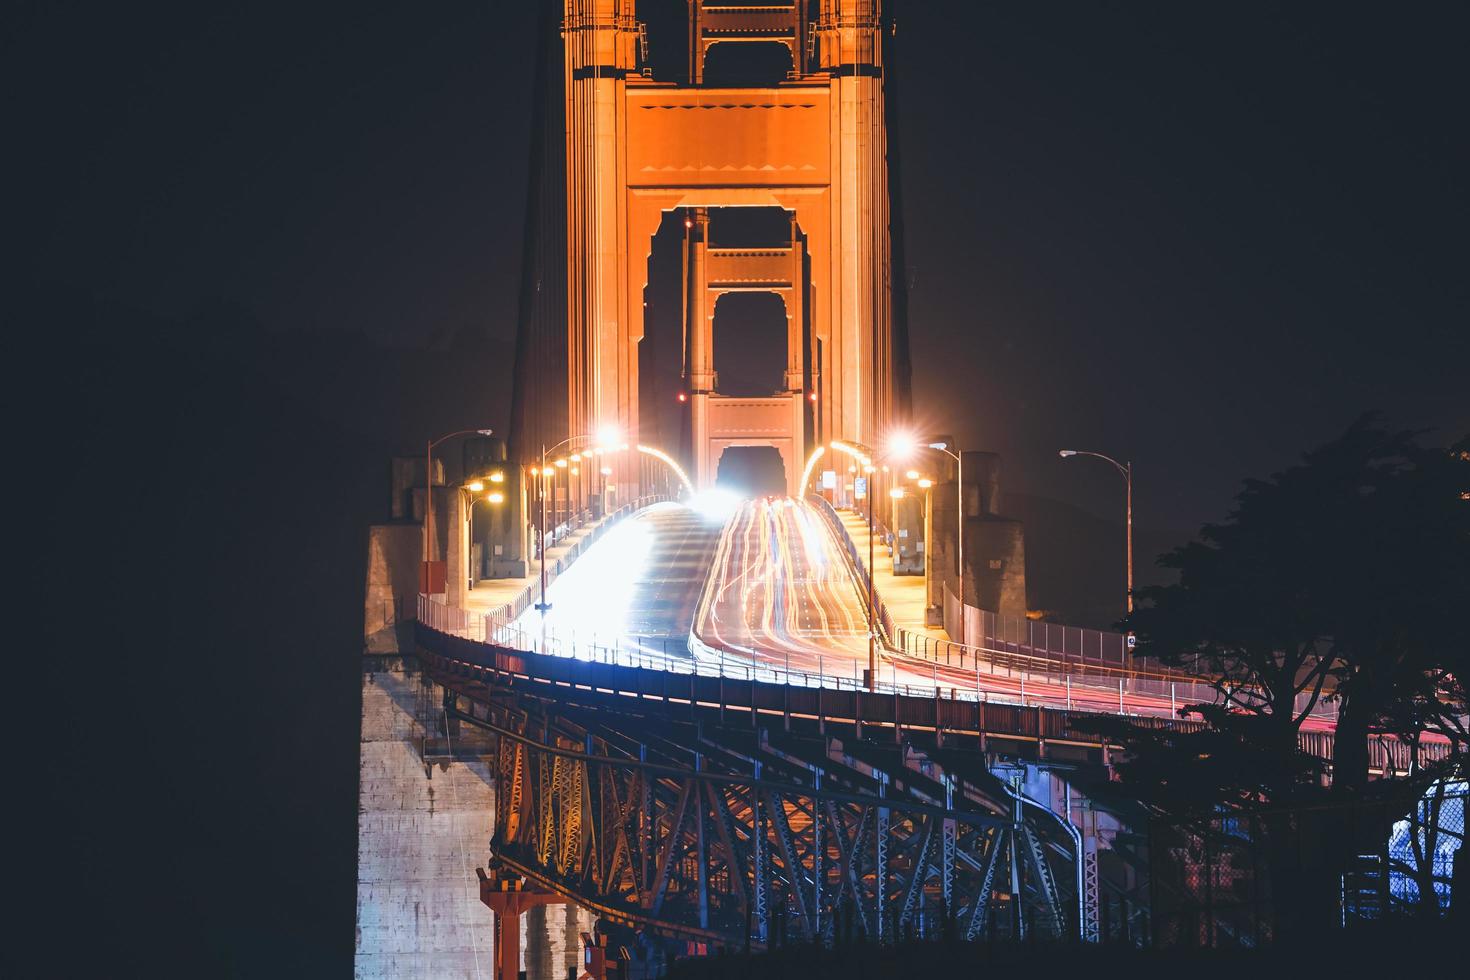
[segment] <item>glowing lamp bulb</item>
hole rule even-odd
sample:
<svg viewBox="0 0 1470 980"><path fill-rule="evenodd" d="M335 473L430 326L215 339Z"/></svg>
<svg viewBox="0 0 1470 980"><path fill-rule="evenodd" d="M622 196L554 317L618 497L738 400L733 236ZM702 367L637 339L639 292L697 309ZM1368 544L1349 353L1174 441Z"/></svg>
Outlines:
<svg viewBox="0 0 1470 980"><path fill-rule="evenodd" d="M910 469L906 473L906 478L913 480L918 479L920 475L918 471Z"/></svg>
<svg viewBox="0 0 1470 980"><path fill-rule="evenodd" d="M912 455L918 448L918 443L913 434L905 431L900 431L890 435L888 442L889 453L894 456L905 457Z"/></svg>
<svg viewBox="0 0 1470 980"><path fill-rule="evenodd" d="M687 394L684 392L679 392L677 395L677 401L682 403L687 401Z"/></svg>
<svg viewBox="0 0 1470 980"><path fill-rule="evenodd" d="M484 489L484 483L478 480L475 480L468 484L468 489L472 492L478 493Z"/></svg>
<svg viewBox="0 0 1470 980"><path fill-rule="evenodd" d="M890 497L896 499L900 499L904 497L905 493L904 489L900 487L897 487L890 490L889 493Z"/></svg>
<svg viewBox="0 0 1470 980"><path fill-rule="evenodd" d="M922 489L930 489L933 485L933 481L926 478L918 479L918 486Z"/></svg>
<svg viewBox="0 0 1470 980"><path fill-rule="evenodd" d="M504 494L498 491L493 491L487 495L487 501L492 504L501 504L504 500Z"/></svg>
<svg viewBox="0 0 1470 980"><path fill-rule="evenodd" d="M503 483L505 479L505 474L499 470L490 475L490 481L493 483Z"/></svg>

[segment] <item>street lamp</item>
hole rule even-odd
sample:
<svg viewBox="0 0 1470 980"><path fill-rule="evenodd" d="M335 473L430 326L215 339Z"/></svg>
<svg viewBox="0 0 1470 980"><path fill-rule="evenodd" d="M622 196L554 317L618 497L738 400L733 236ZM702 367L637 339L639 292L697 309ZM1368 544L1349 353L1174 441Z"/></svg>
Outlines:
<svg viewBox="0 0 1470 980"><path fill-rule="evenodd" d="M934 484L932 479L919 476L917 471L911 471L917 479L915 484L924 492L924 517L923 540L926 551L923 560L924 576L925 625L932 625L929 620L929 601L931 594L930 570L931 564L930 555L932 551L932 496L930 491Z"/></svg>
<svg viewBox="0 0 1470 980"><path fill-rule="evenodd" d="M1133 585L1132 503L1132 484L1131 461L1122 463L1104 454L1087 451L1059 450L1059 457L1064 458L1076 456L1092 456L1105 460L1117 469L1124 477L1126 486L1125 501L1126 529L1126 560L1127 612L1131 614L1134 608Z"/></svg>
<svg viewBox="0 0 1470 980"><path fill-rule="evenodd" d="M427 594L432 594L433 577L432 570L437 563L431 562L430 531L432 524L432 452L435 447L449 439L465 435L476 434L489 437L494 431L488 428L458 430L426 442L426 491L423 552L420 583L421 591Z"/></svg>
<svg viewBox="0 0 1470 980"><path fill-rule="evenodd" d="M592 436L581 434L567 437L551 447L543 445L540 456L540 475L537 481L540 516L538 524L540 579L540 601L533 607L542 613L544 627L544 618L551 605L546 599L547 583L545 535L546 531L546 479L554 479L556 469L567 469L568 460L562 457L549 466L546 456L576 442L590 440ZM596 441L601 449L611 450L621 435L613 426L603 426L598 430ZM574 460L580 461L581 453L572 455ZM568 483L568 496L570 499L570 483Z"/></svg>
<svg viewBox="0 0 1470 980"><path fill-rule="evenodd" d="M964 527L966 515L965 499L963 489L963 466L961 457L958 451L951 451L946 442L933 442L928 444L927 448L945 453L955 461L957 480L957 555L959 570L960 602L962 611L965 601Z"/></svg>
<svg viewBox="0 0 1470 980"><path fill-rule="evenodd" d="M482 480L475 480L463 486L462 491L466 493L468 500L465 510L465 530L468 540L465 547L468 565L468 557L471 552L474 538L474 506L478 499L484 500L492 510L502 504L505 499L504 493L496 489L484 494L483 498L478 496L485 488ZM492 482L499 482L503 480L503 473L498 472L491 477ZM469 584L473 588L473 579Z"/></svg>

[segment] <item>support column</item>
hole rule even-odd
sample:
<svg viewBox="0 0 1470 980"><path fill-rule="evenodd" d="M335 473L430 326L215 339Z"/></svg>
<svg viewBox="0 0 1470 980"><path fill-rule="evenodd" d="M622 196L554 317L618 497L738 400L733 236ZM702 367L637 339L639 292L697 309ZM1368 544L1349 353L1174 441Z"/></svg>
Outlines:
<svg viewBox="0 0 1470 980"><path fill-rule="evenodd" d="M709 214L707 208L695 208L692 217L688 301L686 316L689 357L689 391L692 441L695 459L695 487L702 491L713 485L715 477L714 464L709 457L709 398L714 392L716 381L713 363L713 326L714 304L708 290L708 262Z"/></svg>
<svg viewBox="0 0 1470 980"><path fill-rule="evenodd" d="M569 435L592 434L604 426L617 426L631 444L638 440L638 342L642 331L627 314L629 253L623 247L627 223L625 109L626 76L636 69L638 30L633 0L564 0L565 89L567 94L567 258ZM634 481L636 463L616 460L618 487Z"/></svg>
<svg viewBox="0 0 1470 980"><path fill-rule="evenodd" d="M447 494L447 504L450 512L447 516L446 570L446 604L455 607L464 607L467 595L467 582L469 571L470 530L466 507L466 493L456 487L450 487Z"/></svg>
<svg viewBox="0 0 1470 980"><path fill-rule="evenodd" d="M819 69L831 75L830 127L833 164L829 254L825 265L833 307L830 365L824 365L827 410L832 435L876 445L891 414L891 364L888 355L889 317L887 186L878 0L821 0L817 29Z"/></svg>
<svg viewBox="0 0 1470 980"><path fill-rule="evenodd" d="M494 980L519 980L521 955L521 914L533 907L554 904L570 904L564 897L552 893L526 891L524 879L476 867L480 885L480 901L494 913L494 949L492 959Z"/></svg>

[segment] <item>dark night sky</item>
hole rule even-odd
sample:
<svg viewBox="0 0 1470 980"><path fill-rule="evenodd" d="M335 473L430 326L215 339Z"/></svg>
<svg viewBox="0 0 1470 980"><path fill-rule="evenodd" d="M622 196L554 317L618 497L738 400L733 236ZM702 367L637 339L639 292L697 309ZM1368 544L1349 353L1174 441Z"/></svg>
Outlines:
<svg viewBox="0 0 1470 980"><path fill-rule="evenodd" d="M1074 444L1137 460L1140 515L1183 530L1221 514L1240 476L1267 473L1371 407L1404 424L1467 428L1470 406L1454 374L1468 347L1466 129L1457 112L1470 83L1455 44L1466 25L1462 8L1423 6L1391 20L1352 5L910 4L900 13L902 138L917 415L970 446L1004 453L1009 488L1059 498L1110 516L1115 489L1104 468L1056 461L1055 449ZM44 120L62 153L35 253L47 278L172 318L221 302L247 309L270 331L360 330L391 345L420 346L469 330L511 344L522 213L532 27L528 4L481 3L415 9L235 8L38 14L27 31L67 40L70 58L48 62L27 87L70 111Z"/></svg>
<svg viewBox="0 0 1470 980"><path fill-rule="evenodd" d="M43 4L9 6L0 29L6 105L13 280L23 301L7 337L41 386L17 419L51 443L40 474L84 540L36 547L51 603L43 666L57 674L29 700L44 711L24 743L48 749L56 731L76 736L41 764L72 804L35 813L68 829L57 849L30 848L70 929L64 949L102 956L110 973L345 974L352 944L357 684L364 522L383 517L387 454L413 448L425 433L503 419L520 252L532 41L530 4ZM1267 474L1375 407L1400 424L1470 431L1467 146L1465 5L910 3L899 14L903 169L919 421L1005 455L1007 489L1116 519L1121 489L1105 465L1054 457L1067 444L1134 458L1140 525L1165 544L1222 515L1242 476Z"/></svg>

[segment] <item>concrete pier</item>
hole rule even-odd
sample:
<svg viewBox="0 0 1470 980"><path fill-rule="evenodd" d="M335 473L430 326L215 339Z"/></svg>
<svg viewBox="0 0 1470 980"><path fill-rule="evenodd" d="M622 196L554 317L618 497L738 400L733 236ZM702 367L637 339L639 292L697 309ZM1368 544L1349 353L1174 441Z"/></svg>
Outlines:
<svg viewBox="0 0 1470 980"><path fill-rule="evenodd" d="M354 976L358 978L488 978L493 972L494 914L480 902L476 867L487 863L494 816L492 737L466 724L446 738L438 723L442 691L423 684L412 657L370 656L363 659L358 840L358 874ZM522 962L528 980L567 980L579 973L583 952L579 934L592 931L593 915L573 905L535 907L520 917Z"/></svg>
<svg viewBox="0 0 1470 980"><path fill-rule="evenodd" d="M364 658L360 760L357 915L355 977L488 977L493 933L491 913L479 901L475 867L486 861L493 820L493 776L488 739L466 727L448 745L436 729L437 693L423 690L418 672L406 670L404 657ZM421 754L427 743L429 761Z"/></svg>

